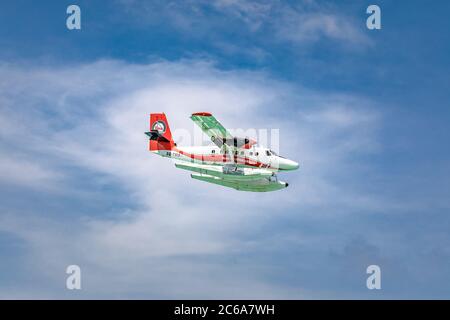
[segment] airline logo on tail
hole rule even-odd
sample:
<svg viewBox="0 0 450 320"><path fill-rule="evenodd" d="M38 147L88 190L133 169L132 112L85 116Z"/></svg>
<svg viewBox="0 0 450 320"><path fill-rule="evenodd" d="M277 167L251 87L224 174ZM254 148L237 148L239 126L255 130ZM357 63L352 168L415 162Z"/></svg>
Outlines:
<svg viewBox="0 0 450 320"><path fill-rule="evenodd" d="M154 130L158 131L160 134L164 134L166 130L166 125L163 121L159 120L160 121L157 121L153 124L151 129Z"/></svg>

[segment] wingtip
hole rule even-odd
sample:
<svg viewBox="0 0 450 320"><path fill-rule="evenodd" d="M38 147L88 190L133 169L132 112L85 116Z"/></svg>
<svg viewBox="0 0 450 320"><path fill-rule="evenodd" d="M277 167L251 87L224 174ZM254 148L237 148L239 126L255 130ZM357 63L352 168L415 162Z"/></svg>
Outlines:
<svg viewBox="0 0 450 320"><path fill-rule="evenodd" d="M195 112L197 113L193 113L192 116L212 116L212 114L208 112Z"/></svg>

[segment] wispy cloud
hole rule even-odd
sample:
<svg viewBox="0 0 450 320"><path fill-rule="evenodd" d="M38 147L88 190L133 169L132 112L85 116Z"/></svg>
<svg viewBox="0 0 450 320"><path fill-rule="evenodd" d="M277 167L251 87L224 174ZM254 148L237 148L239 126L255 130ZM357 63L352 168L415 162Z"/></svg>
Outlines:
<svg viewBox="0 0 450 320"><path fill-rule="evenodd" d="M332 5L325 6L313 1L299 1L292 4L277 1L222 0L214 1L213 5L226 15L230 15L246 24L252 33L261 29L267 32L267 27L272 33L272 38L305 45L321 40L333 39L344 43L346 42L356 44L367 44L366 38L357 23L355 23L354 19L338 12Z"/></svg>
<svg viewBox="0 0 450 320"><path fill-rule="evenodd" d="M311 1L298 1L291 3L272 0L263 1L241 0L192 1L176 2L150 2L135 0L121 0L116 3L124 7L133 18L140 17L135 23L146 26L163 22L187 38L201 40L221 50L225 48L222 53L228 55L242 54L251 57L256 54L259 59L270 57L270 53L266 48L278 45L297 48L306 48L319 42L327 42L331 41L336 50L341 46L354 47L367 46L369 42L364 32L363 23L357 23L354 18L344 14L331 4L326 5Z"/></svg>
<svg viewBox="0 0 450 320"><path fill-rule="evenodd" d="M307 44L312 42L316 42L324 38L338 41L343 44L366 45L369 43L365 35L350 18L342 15L329 12L313 12L291 9L283 9L281 20L283 21L275 26L276 33L278 38L287 41L297 44Z"/></svg>
<svg viewBox="0 0 450 320"><path fill-rule="evenodd" d="M51 169L35 163L27 159L22 159L10 154L3 156L0 160L0 181L3 183L36 188L43 189L47 186L60 179L58 173ZM12 150L6 150L3 152L7 153Z"/></svg>

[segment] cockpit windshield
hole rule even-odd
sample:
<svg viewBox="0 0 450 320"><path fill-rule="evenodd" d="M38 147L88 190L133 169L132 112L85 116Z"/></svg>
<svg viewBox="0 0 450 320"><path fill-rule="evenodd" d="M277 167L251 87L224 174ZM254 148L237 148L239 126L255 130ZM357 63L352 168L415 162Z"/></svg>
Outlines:
<svg viewBox="0 0 450 320"><path fill-rule="evenodd" d="M270 154L269 153L274 156L281 157L279 158L284 158L284 157L278 154L274 151L272 150L268 150L268 153L266 154Z"/></svg>

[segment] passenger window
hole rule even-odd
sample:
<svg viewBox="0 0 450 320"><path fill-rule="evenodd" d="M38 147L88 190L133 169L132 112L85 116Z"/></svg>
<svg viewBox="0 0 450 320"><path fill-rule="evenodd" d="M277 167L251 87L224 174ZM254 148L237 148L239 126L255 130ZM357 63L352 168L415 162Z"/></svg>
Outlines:
<svg viewBox="0 0 450 320"><path fill-rule="evenodd" d="M244 151L241 151L241 155L244 155Z"/></svg>
<svg viewBox="0 0 450 320"><path fill-rule="evenodd" d="M257 156L260 154L257 152L254 154Z"/></svg>
<svg viewBox="0 0 450 320"><path fill-rule="evenodd" d="M250 152L249 155L252 156L253 156L253 152Z"/></svg>
<svg viewBox="0 0 450 320"><path fill-rule="evenodd" d="M235 155L238 155L238 151L235 151Z"/></svg>
<svg viewBox="0 0 450 320"><path fill-rule="evenodd" d="M215 150L212 150L211 153L214 154L215 154Z"/></svg>

